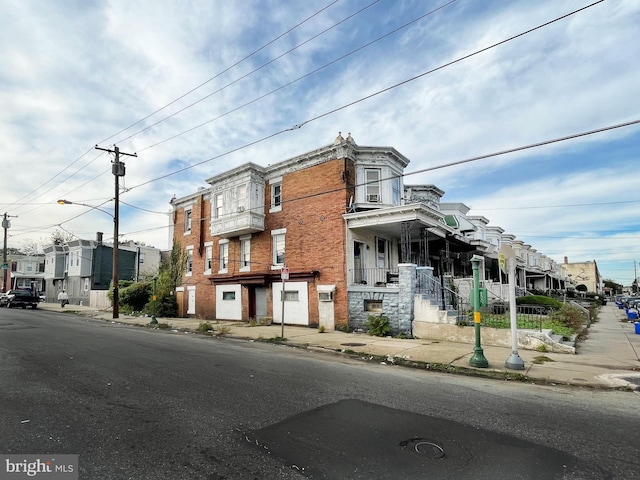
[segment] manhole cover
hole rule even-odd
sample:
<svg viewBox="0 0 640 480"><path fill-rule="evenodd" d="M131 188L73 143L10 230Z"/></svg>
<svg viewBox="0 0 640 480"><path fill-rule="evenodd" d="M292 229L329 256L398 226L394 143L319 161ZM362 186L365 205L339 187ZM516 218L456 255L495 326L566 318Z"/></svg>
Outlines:
<svg viewBox="0 0 640 480"><path fill-rule="evenodd" d="M436 459L443 458L445 455L444 449L439 445L431 441L421 438L412 438L414 439L407 440L400 442L400 446L404 448L412 448L415 452L420 454L428 458Z"/></svg>
<svg viewBox="0 0 640 480"><path fill-rule="evenodd" d="M359 346L366 346L366 344L364 343L360 343L353 342L349 343L342 343L341 346L350 346L354 347Z"/></svg>

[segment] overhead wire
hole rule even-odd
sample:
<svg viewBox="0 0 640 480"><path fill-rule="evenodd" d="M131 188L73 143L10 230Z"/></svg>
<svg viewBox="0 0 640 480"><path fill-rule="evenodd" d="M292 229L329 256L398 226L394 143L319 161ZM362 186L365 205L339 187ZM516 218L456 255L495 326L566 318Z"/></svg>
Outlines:
<svg viewBox="0 0 640 480"><path fill-rule="evenodd" d="M328 28L297 45L278 56L254 69L202 98L186 106L148 126L124 138L120 139L117 143L121 143L127 141L145 131L150 129L207 99L257 72L276 61L324 34L348 20L368 9L381 0L374 0L373 2L342 20Z"/></svg>
<svg viewBox="0 0 640 480"><path fill-rule="evenodd" d="M322 8L276 37L212 77L193 88L167 104L134 123L97 143L103 143L144 121L194 92L208 83L232 69L301 26L341 0L334 0ZM21 202L35 193L40 189L57 178L95 149L92 146L58 173L41 185L23 196L9 206L21 204ZM92 163L105 152L102 152L90 162L84 165L70 176L59 182L51 188L34 199L39 198L61 184L73 177L84 168ZM99 175L77 188L83 186L99 177Z"/></svg>
<svg viewBox="0 0 640 480"><path fill-rule="evenodd" d="M204 160L191 164L179 169L154 178L129 188L131 190L169 177L215 160L258 144L288 132L300 129L308 124L338 112L395 89L433 73L492 49L569 17L603 2L604 0L597 1L532 28L480 49L439 66L416 75L395 84L323 113L292 126L272 133L265 136ZM448 166L474 161L474 158L447 165ZM415 173L432 170L428 168ZM533 146L520 148L522 149L533 148Z"/></svg>

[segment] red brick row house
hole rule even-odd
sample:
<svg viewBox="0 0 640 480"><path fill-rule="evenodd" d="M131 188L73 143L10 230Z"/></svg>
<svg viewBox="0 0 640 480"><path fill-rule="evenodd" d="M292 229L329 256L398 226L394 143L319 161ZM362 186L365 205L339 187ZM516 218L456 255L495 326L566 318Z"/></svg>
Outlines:
<svg viewBox="0 0 640 480"><path fill-rule="evenodd" d="M174 241L187 255L187 269L177 295L181 315L205 319L246 320L267 317L279 324L283 316L286 324L321 325L330 330L339 325L363 327L369 314L383 313L389 317L395 332L407 333L411 327L414 277L421 267L432 277L469 277L472 271L470 261L473 254L484 255L500 246L468 236L475 227L464 219L468 208L461 204L439 204L444 192L433 185L404 185L403 174L409 160L392 147L358 146L350 135L346 139L339 135L332 144L268 166L248 163L205 180L209 186L184 197L172 200ZM283 269L288 272L283 294Z"/></svg>

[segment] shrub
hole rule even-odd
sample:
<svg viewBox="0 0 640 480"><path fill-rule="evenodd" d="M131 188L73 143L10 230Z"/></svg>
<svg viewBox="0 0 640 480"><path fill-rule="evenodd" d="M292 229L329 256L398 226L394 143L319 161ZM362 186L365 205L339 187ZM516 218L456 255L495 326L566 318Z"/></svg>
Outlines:
<svg viewBox="0 0 640 480"><path fill-rule="evenodd" d="M574 305L569 304L565 304L557 311L552 314L552 319L572 329L574 333L579 331L587 320L586 316L582 309ZM561 334L559 331L555 333Z"/></svg>
<svg viewBox="0 0 640 480"><path fill-rule="evenodd" d="M385 336L390 333L391 329L388 317L381 315L376 316L372 315L369 315L366 325L368 326L369 335L381 337Z"/></svg>
<svg viewBox="0 0 640 480"><path fill-rule="evenodd" d="M214 329L212 324L208 322L201 322L198 327L197 330L199 332L205 333L213 330Z"/></svg>
<svg viewBox="0 0 640 480"><path fill-rule="evenodd" d="M147 303L148 303L152 293L152 284L149 282L141 282L139 283L133 283L125 287L120 287L119 296L119 305L127 307L134 311L142 311Z"/></svg>
<svg viewBox="0 0 640 480"><path fill-rule="evenodd" d="M563 303L550 297L539 295L527 295L529 296L517 297L515 302L519 305L528 305L545 306L555 310L561 309Z"/></svg>

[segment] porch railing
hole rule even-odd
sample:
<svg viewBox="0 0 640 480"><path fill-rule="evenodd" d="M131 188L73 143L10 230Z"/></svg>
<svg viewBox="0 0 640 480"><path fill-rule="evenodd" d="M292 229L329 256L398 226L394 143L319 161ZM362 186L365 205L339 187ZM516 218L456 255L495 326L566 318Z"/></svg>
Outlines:
<svg viewBox="0 0 640 480"><path fill-rule="evenodd" d="M443 311L447 311L456 315L456 324L463 325L467 324L470 320L472 321L471 315L473 310L469 299L466 299L448 287L438 278L433 277L429 274L418 272L417 279L417 293L421 294L437 304Z"/></svg>
<svg viewBox="0 0 640 480"><path fill-rule="evenodd" d="M349 270L349 285L386 286L389 284L398 284L398 269L380 268L362 268L358 269L353 269Z"/></svg>

